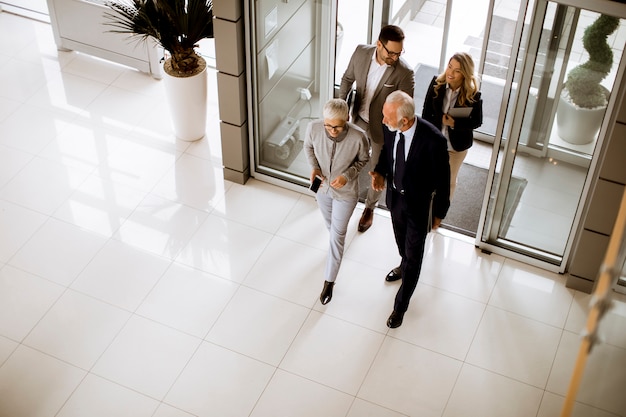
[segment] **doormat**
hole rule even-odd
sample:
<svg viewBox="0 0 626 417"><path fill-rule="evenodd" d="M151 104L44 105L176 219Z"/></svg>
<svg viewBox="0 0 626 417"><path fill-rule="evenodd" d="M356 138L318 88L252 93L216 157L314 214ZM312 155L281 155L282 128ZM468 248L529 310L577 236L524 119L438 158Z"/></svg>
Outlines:
<svg viewBox="0 0 626 417"><path fill-rule="evenodd" d="M441 227L472 237L476 237L488 174L489 170L464 163L459 171L456 190L449 210L446 217L443 221ZM500 236L505 236L528 180L512 177L506 199L506 209L501 224ZM367 167L361 171L359 179L360 201L364 202L367 194L367 188L371 181ZM386 209L385 200L385 191L380 200L377 207Z"/></svg>
<svg viewBox="0 0 626 417"><path fill-rule="evenodd" d="M487 169L464 163L461 167L457 180L457 186L447 215L442 223L442 227L468 236L475 237L477 232L488 173ZM513 217L516 211L523 192L527 184L527 180L513 176L510 182L505 201L505 209L501 223L499 235L506 236ZM494 198L493 194L490 198L490 206Z"/></svg>
<svg viewBox="0 0 626 417"><path fill-rule="evenodd" d="M442 223L442 227L456 232L475 237L478 227L482 205L488 174L488 170L474 166L469 164L463 163L458 174L456 190L451 202L451 205L445 218Z"/></svg>

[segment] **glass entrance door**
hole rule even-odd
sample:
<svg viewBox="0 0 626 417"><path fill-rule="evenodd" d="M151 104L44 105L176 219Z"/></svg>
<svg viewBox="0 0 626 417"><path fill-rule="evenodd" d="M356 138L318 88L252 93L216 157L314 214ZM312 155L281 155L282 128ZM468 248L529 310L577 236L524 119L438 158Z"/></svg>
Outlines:
<svg viewBox="0 0 626 417"><path fill-rule="evenodd" d="M620 9L609 5L607 10L590 10L563 2L541 1L518 24L519 46L516 59L512 63L507 82L510 87L509 99L495 136L493 161L489 178L489 191L486 195L479 235L476 240L478 246L538 261L561 271L565 268L563 261L572 242L577 220L580 216L588 184L588 176L601 145L601 133L612 98L611 92L618 88L616 75L623 62L625 28L623 18L610 13ZM593 105L579 104L573 107L569 103L568 85L574 91L576 76L584 79L583 88L596 80L602 93L599 102ZM597 113L597 124L591 128L587 118L591 112ZM569 109L575 112L572 119L567 118ZM577 128L572 124L583 120L583 125Z"/></svg>
<svg viewBox="0 0 626 417"><path fill-rule="evenodd" d="M339 83L351 54L358 43L373 43L380 27L388 23L400 26L406 34L404 59L415 71L415 95L416 111L421 114L425 96L432 77L442 72L450 56L456 52L468 52L473 58L481 84L481 91L483 99L483 125L475 132L476 146L470 149L459 176L456 198L452 203L451 211L442 224L445 229L476 237L492 152L491 147L502 112L502 105L511 57L518 49L514 45L515 33L521 10L523 19L527 0L512 0L497 3L492 0L477 0L470 2L461 2L449 0L424 1L402 0L374 0L367 2L359 0L338 0L338 19L343 35L343 41L338 49L335 73L335 86ZM353 13L368 13L370 17L364 16L362 21L351 20Z"/></svg>

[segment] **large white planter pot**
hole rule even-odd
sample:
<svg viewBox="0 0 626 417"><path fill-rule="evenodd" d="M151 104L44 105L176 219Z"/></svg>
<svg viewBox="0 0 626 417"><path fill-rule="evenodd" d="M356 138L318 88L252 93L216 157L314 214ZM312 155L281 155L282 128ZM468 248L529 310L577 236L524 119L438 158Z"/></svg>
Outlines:
<svg viewBox="0 0 626 417"><path fill-rule="evenodd" d="M577 145L584 145L593 142L597 136L607 107L602 107L593 109L581 108L574 105L568 100L561 96L557 110L557 131L560 138L569 143Z"/></svg>
<svg viewBox="0 0 626 417"><path fill-rule="evenodd" d="M205 136L206 130L207 106L207 73L206 68L203 71L196 75L189 77L175 77L164 72L164 76L165 90L175 135L179 139L186 141L194 141L200 139Z"/></svg>

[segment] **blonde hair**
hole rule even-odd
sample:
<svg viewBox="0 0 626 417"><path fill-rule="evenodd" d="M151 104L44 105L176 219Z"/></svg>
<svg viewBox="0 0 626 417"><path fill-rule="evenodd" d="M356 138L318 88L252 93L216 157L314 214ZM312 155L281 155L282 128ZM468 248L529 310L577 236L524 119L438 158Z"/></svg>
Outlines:
<svg viewBox="0 0 626 417"><path fill-rule="evenodd" d="M463 81L460 87L460 91L458 99L460 105L464 106L467 103L473 103L475 95L479 90L479 83L477 78L474 73L475 69L474 63L472 58L468 53L462 52L457 52L450 58L449 62L453 59L460 63L460 70L463 77ZM445 70L436 78L435 97L437 97L442 86L446 86L446 72Z"/></svg>

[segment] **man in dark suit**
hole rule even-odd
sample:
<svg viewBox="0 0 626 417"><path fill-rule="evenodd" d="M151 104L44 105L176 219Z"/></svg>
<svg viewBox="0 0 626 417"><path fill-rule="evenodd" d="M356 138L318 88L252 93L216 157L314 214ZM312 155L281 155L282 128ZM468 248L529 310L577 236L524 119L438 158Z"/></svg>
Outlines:
<svg viewBox="0 0 626 417"><path fill-rule="evenodd" d="M449 206L450 172L446 140L439 129L415 114L415 105L412 97L401 91L395 91L388 96L383 107L384 143L378 163L371 173L373 189L382 190L387 179L386 205L390 210L395 238L401 258L401 265L390 272L385 280L392 281L403 279L395 299L394 308L387 322L388 327L395 328L400 326L419 278L423 258L426 235L431 228L437 228L447 213Z"/></svg>
<svg viewBox="0 0 626 417"><path fill-rule="evenodd" d="M371 153L370 161L371 167L375 167L381 150L383 141L382 120L382 109L385 99L389 93L398 90L404 91L412 97L414 93L414 72L400 56L404 51L403 46L404 34L400 26L388 25L381 29L378 40L375 45L358 45L351 58L340 85L339 98L346 100L354 84L356 84L351 120L366 132L370 141ZM364 232L369 229L373 221L373 211L382 193L369 188L365 204L365 209L359 222L359 231Z"/></svg>

